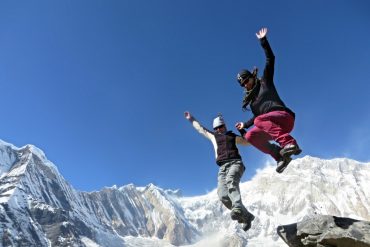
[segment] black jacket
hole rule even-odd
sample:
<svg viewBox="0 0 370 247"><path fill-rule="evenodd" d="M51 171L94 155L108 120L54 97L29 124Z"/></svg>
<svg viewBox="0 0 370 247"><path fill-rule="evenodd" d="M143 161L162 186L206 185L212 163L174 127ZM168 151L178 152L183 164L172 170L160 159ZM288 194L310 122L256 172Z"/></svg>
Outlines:
<svg viewBox="0 0 370 247"><path fill-rule="evenodd" d="M245 123L243 127L248 128L252 126L256 117L263 114L274 111L286 111L290 113L293 117L295 116L294 112L287 108L279 96L275 87L273 79L274 73L274 69L275 57L272 50L266 37L260 39L260 43L265 52L266 58L266 62L262 78L260 80L260 86L259 91L255 97L251 100L250 107L254 117Z"/></svg>

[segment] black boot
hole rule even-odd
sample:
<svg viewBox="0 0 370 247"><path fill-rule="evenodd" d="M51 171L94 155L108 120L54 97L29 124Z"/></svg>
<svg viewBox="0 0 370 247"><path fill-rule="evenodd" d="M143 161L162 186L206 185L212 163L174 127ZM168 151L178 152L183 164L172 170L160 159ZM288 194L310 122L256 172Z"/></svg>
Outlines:
<svg viewBox="0 0 370 247"><path fill-rule="evenodd" d="M280 146L274 143L269 143L268 146L271 151L274 155L274 157L279 157L280 155L281 157L280 152L282 149Z"/></svg>
<svg viewBox="0 0 370 247"><path fill-rule="evenodd" d="M287 145L283 148L279 152L282 157L290 157L292 155L299 155L302 151L299 147L298 145L294 144L289 144Z"/></svg>
<svg viewBox="0 0 370 247"><path fill-rule="evenodd" d="M242 228L244 231L248 231L251 227L252 222L255 218L255 216L249 212L247 212L247 214L245 218L243 223L242 224Z"/></svg>
<svg viewBox="0 0 370 247"><path fill-rule="evenodd" d="M232 220L235 220L239 222L243 220L243 213L241 208L233 208L231 211L230 215Z"/></svg>
<svg viewBox="0 0 370 247"><path fill-rule="evenodd" d="M287 145L279 151L279 153L281 157L282 158L278 160L278 162L276 170L278 173L282 173L284 171L291 161L292 160L291 155L299 155L302 151L298 146L298 145L293 144L289 144Z"/></svg>
<svg viewBox="0 0 370 247"><path fill-rule="evenodd" d="M276 172L281 173L284 171L291 161L293 159L289 156L287 157L281 157L281 158L277 163L277 165Z"/></svg>

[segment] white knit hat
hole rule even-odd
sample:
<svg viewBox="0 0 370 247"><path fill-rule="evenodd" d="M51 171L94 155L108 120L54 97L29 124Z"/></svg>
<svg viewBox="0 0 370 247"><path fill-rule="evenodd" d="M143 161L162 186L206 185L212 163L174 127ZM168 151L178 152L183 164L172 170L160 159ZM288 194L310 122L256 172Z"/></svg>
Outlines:
<svg viewBox="0 0 370 247"><path fill-rule="evenodd" d="M219 127L220 126L225 125L224 119L223 119L222 115L218 114L220 115L213 120L213 128Z"/></svg>

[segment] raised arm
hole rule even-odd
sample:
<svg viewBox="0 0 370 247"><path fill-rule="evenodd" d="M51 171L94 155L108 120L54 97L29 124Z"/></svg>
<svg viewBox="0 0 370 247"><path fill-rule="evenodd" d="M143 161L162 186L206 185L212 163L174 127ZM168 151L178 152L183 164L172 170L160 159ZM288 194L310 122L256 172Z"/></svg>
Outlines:
<svg viewBox="0 0 370 247"><path fill-rule="evenodd" d="M267 39L267 32L268 32L267 28L263 28L257 33L256 34L257 37L260 41L260 43L265 53L266 58L266 62L264 72L264 78L266 81L266 83L271 83L273 82L274 70L275 57Z"/></svg>
<svg viewBox="0 0 370 247"><path fill-rule="evenodd" d="M253 117L246 122L245 123L241 122L237 122L235 125L235 126L239 131L243 129L247 129L251 127L254 123L254 121L256 117L255 116ZM243 135L245 134L240 133Z"/></svg>
<svg viewBox="0 0 370 247"><path fill-rule="evenodd" d="M191 112L186 111L184 114L185 118L191 122L193 127L201 134L213 142L214 138L214 133L210 131L201 125L190 113Z"/></svg>
<svg viewBox="0 0 370 247"><path fill-rule="evenodd" d="M246 131L243 129L238 131L240 132L242 136L237 136L236 137L236 144L240 145L244 145L245 146L250 145L250 144L247 139L244 138L243 135L245 135Z"/></svg>

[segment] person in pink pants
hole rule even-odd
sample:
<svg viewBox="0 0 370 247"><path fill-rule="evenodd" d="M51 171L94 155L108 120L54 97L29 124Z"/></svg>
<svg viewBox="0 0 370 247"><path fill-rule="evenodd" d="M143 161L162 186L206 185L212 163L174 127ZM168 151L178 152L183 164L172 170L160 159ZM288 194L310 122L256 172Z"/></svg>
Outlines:
<svg viewBox="0 0 370 247"><path fill-rule="evenodd" d="M284 104L278 94L273 80L275 57L267 39L267 28L263 28L256 34L266 55L266 62L262 78L257 77L258 70L256 68L251 72L247 70L243 70L237 74L237 79L240 85L245 89L246 93L243 102L243 109L250 108L254 116L248 122L236 122L236 129L247 129L253 126L244 136L251 144L261 151L272 156L277 162L277 166L276 171L280 173L286 168L292 159L291 156L300 154L302 151L299 147L297 142L290 134L294 127L295 117L295 113Z"/></svg>

